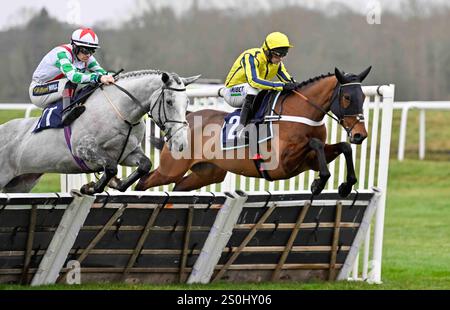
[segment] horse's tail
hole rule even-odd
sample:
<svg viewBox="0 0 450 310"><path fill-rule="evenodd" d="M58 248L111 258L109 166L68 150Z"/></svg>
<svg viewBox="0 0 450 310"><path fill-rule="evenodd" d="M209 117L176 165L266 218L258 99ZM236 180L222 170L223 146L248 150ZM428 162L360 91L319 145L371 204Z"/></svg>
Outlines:
<svg viewBox="0 0 450 310"><path fill-rule="evenodd" d="M165 142L163 138L158 138L154 136L151 136L149 140L150 140L150 144L156 148L157 149L161 151L163 149Z"/></svg>

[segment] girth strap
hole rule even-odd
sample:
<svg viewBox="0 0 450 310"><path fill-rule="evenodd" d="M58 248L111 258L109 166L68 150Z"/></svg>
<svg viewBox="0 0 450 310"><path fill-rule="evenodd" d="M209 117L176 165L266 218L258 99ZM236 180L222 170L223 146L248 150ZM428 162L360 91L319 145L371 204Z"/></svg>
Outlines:
<svg viewBox="0 0 450 310"><path fill-rule="evenodd" d="M258 172L260 176L268 181L273 181L273 180L269 174L268 171L263 168L262 165L264 162L260 153L260 148L259 143L256 143L257 149L257 151L255 155L254 155L252 159ZM257 131L257 142L259 139L259 134Z"/></svg>
<svg viewBox="0 0 450 310"><path fill-rule="evenodd" d="M273 180L266 170L262 167L262 163L264 163L264 161L259 153L252 158L252 159L258 172L262 178L266 179L268 181L273 181Z"/></svg>
<svg viewBox="0 0 450 310"><path fill-rule="evenodd" d="M83 171L87 172L91 171L91 170L82 159L73 154L71 143L71 134L72 134L70 125L65 127L64 128L64 135L66 143L70 151L73 158L77 164Z"/></svg>

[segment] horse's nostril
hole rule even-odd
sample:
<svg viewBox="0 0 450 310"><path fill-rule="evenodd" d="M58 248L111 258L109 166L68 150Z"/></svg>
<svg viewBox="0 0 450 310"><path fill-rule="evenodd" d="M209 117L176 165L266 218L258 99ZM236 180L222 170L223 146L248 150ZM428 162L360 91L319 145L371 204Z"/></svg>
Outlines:
<svg viewBox="0 0 450 310"><path fill-rule="evenodd" d="M179 150L179 152L182 152L184 148L184 146L182 145L180 145Z"/></svg>
<svg viewBox="0 0 450 310"><path fill-rule="evenodd" d="M364 141L365 137L365 136L362 135L358 133L359 134L355 134L353 137L353 143L360 144Z"/></svg>

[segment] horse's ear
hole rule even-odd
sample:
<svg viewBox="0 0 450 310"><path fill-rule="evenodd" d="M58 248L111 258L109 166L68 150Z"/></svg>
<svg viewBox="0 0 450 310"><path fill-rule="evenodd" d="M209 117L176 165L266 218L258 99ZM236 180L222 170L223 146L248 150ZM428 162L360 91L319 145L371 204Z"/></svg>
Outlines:
<svg viewBox="0 0 450 310"><path fill-rule="evenodd" d="M163 72L161 78L164 84L167 84L169 82L170 78L170 76L165 72Z"/></svg>
<svg viewBox="0 0 450 310"><path fill-rule="evenodd" d="M369 66L368 68L358 75L358 78L361 83L367 76L371 70L372 66Z"/></svg>
<svg viewBox="0 0 450 310"><path fill-rule="evenodd" d="M182 77L181 79L183 82L185 86L186 86L194 82L200 78L202 76L200 75L196 75L198 76L194 76L185 78Z"/></svg>
<svg viewBox="0 0 450 310"><path fill-rule="evenodd" d="M344 84L347 83L347 80L344 74L336 67L335 68L335 75L340 84Z"/></svg>

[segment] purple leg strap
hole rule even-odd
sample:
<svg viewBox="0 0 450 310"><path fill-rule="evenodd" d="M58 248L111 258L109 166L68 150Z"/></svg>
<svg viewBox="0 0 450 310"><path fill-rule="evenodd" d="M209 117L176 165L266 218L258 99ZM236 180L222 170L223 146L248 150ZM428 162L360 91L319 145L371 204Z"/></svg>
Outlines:
<svg viewBox="0 0 450 310"><path fill-rule="evenodd" d="M71 128L70 126L66 126L65 128L64 126L64 134L66 142L67 145L75 161L80 168L85 171L88 172L90 171L89 167L86 164L82 159L74 155L72 151L71 142Z"/></svg>

